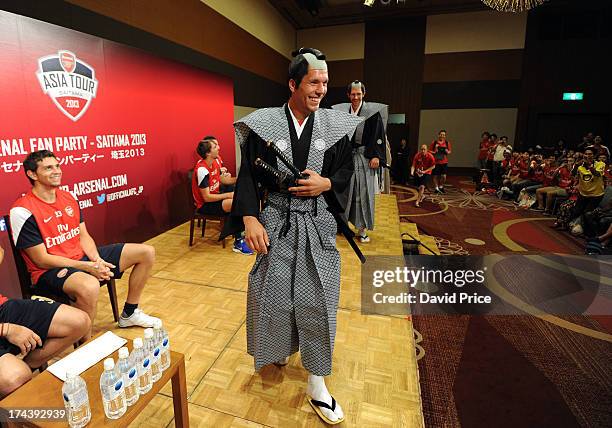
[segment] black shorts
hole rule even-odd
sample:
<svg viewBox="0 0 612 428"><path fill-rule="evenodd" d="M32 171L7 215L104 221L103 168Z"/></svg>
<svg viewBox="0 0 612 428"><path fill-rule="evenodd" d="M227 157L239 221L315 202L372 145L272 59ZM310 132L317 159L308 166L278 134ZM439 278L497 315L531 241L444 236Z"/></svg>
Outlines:
<svg viewBox="0 0 612 428"><path fill-rule="evenodd" d="M39 288L43 290L47 290L55 295L67 296L63 289L64 284L68 277L76 272L82 272L81 270L70 267L56 268L48 270L40 276L39 281L35 284L35 288ZM120 270L120 258L125 243L118 243L105 246L98 247L98 252L101 258L115 266L112 270L114 275L112 279L118 279L122 277L122 273ZM80 260L85 261L89 261L89 257L85 256Z"/></svg>
<svg viewBox="0 0 612 428"><path fill-rule="evenodd" d="M220 186L219 191L220 193L224 193L233 192L235 188L235 185L231 184L226 185L221 183Z"/></svg>
<svg viewBox="0 0 612 428"><path fill-rule="evenodd" d="M55 313L61 304L57 302L49 301L28 300L18 299L11 299L0 306L0 322L20 325L28 328L36 333L44 343L47 338L49 328ZM0 338L0 356L9 353L15 355L20 354L20 349L4 338ZM7 327L5 326L5 332Z"/></svg>
<svg viewBox="0 0 612 428"><path fill-rule="evenodd" d="M416 173L414 176L414 185L418 187L422 185L424 186L426 185L428 181L428 176L429 178L430 174L423 174L422 176L418 176Z"/></svg>
<svg viewBox="0 0 612 428"><path fill-rule="evenodd" d="M205 215L214 215L221 216L229 214L224 211L222 207L222 201L216 201L214 202L205 203L198 209L198 213Z"/></svg>
<svg viewBox="0 0 612 428"><path fill-rule="evenodd" d="M432 172L432 175L436 176L445 175L447 171L447 168L448 164L436 164L436 165Z"/></svg>

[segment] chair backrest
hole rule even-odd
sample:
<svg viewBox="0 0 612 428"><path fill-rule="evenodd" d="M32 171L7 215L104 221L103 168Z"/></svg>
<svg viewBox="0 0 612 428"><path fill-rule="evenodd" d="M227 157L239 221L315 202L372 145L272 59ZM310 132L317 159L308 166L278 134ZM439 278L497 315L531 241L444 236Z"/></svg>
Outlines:
<svg viewBox="0 0 612 428"><path fill-rule="evenodd" d="M30 273L28 272L26 264L20 252L16 247L14 242L10 223L10 219L8 215L5 215L4 218L9 236L9 240L15 264L20 284L23 299L31 298L32 292L32 286Z"/></svg>
<svg viewBox="0 0 612 428"><path fill-rule="evenodd" d="M188 189L189 195L188 199L190 203L190 208L193 209L195 208L197 212L196 203L193 195L192 182L194 171L193 169L190 169L187 174L188 180Z"/></svg>

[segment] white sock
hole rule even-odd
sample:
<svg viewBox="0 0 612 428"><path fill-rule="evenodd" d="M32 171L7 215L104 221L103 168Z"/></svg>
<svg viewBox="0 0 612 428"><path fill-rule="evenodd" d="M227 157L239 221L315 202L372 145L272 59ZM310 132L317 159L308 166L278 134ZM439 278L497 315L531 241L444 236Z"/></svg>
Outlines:
<svg viewBox="0 0 612 428"><path fill-rule="evenodd" d="M359 235L362 237L368 236L367 235L365 227L364 229L359 229Z"/></svg>
<svg viewBox="0 0 612 428"><path fill-rule="evenodd" d="M326 387L323 377L310 374L308 380L307 394L313 399L324 402L331 406L332 400L331 396ZM335 410L333 411L324 407L320 407L321 412L332 422L342 419L344 415L339 403L336 402Z"/></svg>

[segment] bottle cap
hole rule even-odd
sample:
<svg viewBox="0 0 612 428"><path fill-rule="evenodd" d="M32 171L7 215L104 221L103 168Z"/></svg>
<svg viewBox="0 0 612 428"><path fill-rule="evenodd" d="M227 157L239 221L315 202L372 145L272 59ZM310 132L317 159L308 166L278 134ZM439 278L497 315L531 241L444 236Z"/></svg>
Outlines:
<svg viewBox="0 0 612 428"><path fill-rule="evenodd" d="M150 328L148 328L144 330L144 335L145 339L148 339L153 337L153 330Z"/></svg>
<svg viewBox="0 0 612 428"><path fill-rule="evenodd" d="M71 368L66 370L66 378L67 380L73 378L77 376L77 374L75 370Z"/></svg>
<svg viewBox="0 0 612 428"><path fill-rule="evenodd" d="M120 359L127 358L128 358L129 354L128 348L126 347L121 347L119 350L118 354Z"/></svg>
<svg viewBox="0 0 612 428"><path fill-rule="evenodd" d="M143 347L143 343L142 338L138 337L133 340L133 345L135 349L141 348Z"/></svg>
<svg viewBox="0 0 612 428"><path fill-rule="evenodd" d="M115 365L114 362L113 358L108 358L104 360L104 370L106 371L113 370Z"/></svg>

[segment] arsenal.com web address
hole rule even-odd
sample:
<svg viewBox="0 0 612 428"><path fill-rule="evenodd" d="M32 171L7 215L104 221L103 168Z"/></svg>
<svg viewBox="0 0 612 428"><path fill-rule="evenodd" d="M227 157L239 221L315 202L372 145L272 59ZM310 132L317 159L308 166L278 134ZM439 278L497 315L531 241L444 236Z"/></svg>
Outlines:
<svg viewBox="0 0 612 428"><path fill-rule="evenodd" d="M108 202L115 200L137 195L140 193L138 188L134 187L132 188L115 192L111 193L108 193L106 197Z"/></svg>

